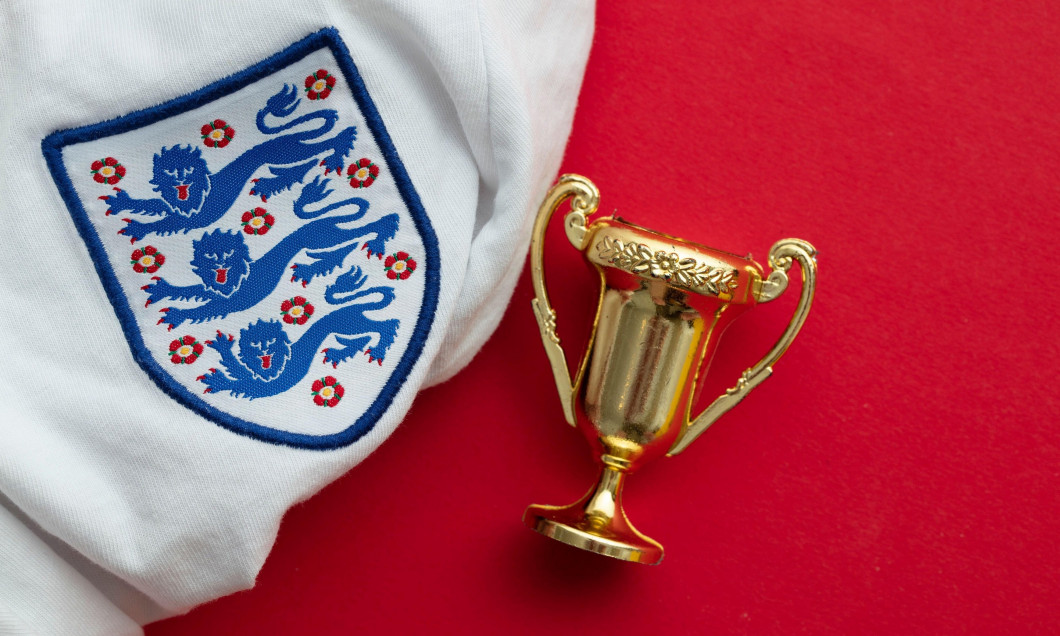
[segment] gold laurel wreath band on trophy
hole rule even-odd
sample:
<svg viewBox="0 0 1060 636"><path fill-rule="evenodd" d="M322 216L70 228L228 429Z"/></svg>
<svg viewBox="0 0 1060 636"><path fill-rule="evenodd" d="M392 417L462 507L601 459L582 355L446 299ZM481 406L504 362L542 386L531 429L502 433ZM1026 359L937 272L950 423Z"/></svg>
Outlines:
<svg viewBox="0 0 1060 636"><path fill-rule="evenodd" d="M537 214L530 247L531 271L535 295L532 304L551 366L566 420L586 437L602 469L598 483L582 499L568 506L531 505L524 514L524 523L541 534L579 548L628 561L656 564L664 557L662 545L638 532L628 520L620 500L625 478L646 462L660 456L678 454L771 374L773 367L797 335L811 307L816 281L816 250L800 239L782 239L769 250L770 275L755 261L630 224L616 217L587 221L598 208L600 196L595 184L580 175L564 175L548 194ZM708 367L722 332L734 318L758 303L772 301L787 289L789 269L797 260L802 273L802 291L794 314L778 342L759 362L745 371L735 384L696 417L691 414L701 375ZM572 380L556 328L556 313L549 302L544 273L544 236L554 212L568 199L571 207L563 219L568 240L599 273L601 286L590 340Z"/></svg>

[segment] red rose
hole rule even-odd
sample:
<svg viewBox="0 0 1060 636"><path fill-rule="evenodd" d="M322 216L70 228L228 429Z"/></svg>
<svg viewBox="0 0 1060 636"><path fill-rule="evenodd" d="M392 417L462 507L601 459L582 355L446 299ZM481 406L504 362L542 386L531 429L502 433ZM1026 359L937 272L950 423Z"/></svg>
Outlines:
<svg viewBox="0 0 1060 636"><path fill-rule="evenodd" d="M303 296L297 296L286 300L281 303L281 312L283 321L288 324L304 325L313 314L316 309Z"/></svg>
<svg viewBox="0 0 1060 636"><path fill-rule="evenodd" d="M153 246L148 245L143 248L137 249L132 252L130 258L130 262L135 272L140 273L155 273L165 262L165 256L161 253Z"/></svg>
<svg viewBox="0 0 1060 636"><path fill-rule="evenodd" d="M169 351L171 355L170 361L175 364L193 364L204 351L204 346L200 343L191 335L186 335L172 341L169 346Z"/></svg>
<svg viewBox="0 0 1060 636"><path fill-rule="evenodd" d="M306 77L305 82L305 91L310 100L326 99L329 95L336 82L335 78L325 69L319 69L317 72Z"/></svg>
<svg viewBox="0 0 1060 636"><path fill-rule="evenodd" d="M201 127L200 132L203 143L208 147L222 148L228 145L235 136L235 129L231 126L221 119L215 119L213 122L205 124Z"/></svg>
<svg viewBox="0 0 1060 636"><path fill-rule="evenodd" d="M312 388L312 394L314 403L321 406L333 407L337 405L344 395L344 389L334 376L328 376L314 381Z"/></svg>
<svg viewBox="0 0 1060 636"><path fill-rule="evenodd" d="M356 188L366 188L372 185L378 176L379 170L377 165L367 158L361 158L360 160L350 165L347 169L347 179L349 179L350 186Z"/></svg>
<svg viewBox="0 0 1060 636"><path fill-rule="evenodd" d="M103 159L94 161L90 167L93 178L97 183L105 183L111 185L117 184L126 174L126 169L114 157L107 157Z"/></svg>
<svg viewBox="0 0 1060 636"><path fill-rule="evenodd" d="M252 235L265 235L275 223L274 216L270 214L263 208L257 207L252 210L244 212L241 218L242 226L245 233Z"/></svg>
<svg viewBox="0 0 1060 636"><path fill-rule="evenodd" d="M415 270L417 266L416 261L412 259L407 252L402 251L388 256L384 261L384 265L387 277L392 280L403 280L408 279Z"/></svg>

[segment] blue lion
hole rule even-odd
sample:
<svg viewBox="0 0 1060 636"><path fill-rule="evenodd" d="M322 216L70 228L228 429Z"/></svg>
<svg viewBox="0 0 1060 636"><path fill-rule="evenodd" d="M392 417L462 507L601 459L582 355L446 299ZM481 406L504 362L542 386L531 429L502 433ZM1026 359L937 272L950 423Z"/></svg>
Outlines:
<svg viewBox="0 0 1060 636"><path fill-rule="evenodd" d="M340 172L356 138L355 126L344 128L330 138L323 138L334 129L339 119L337 110L323 109L308 113L278 126L266 124L266 116L286 118L296 110L301 100L294 86L285 85L283 89L268 99L265 107L258 111L256 121L258 130L270 136L315 121L320 122L316 127L271 138L251 148L216 172L211 173L199 149L188 146L163 147L154 157L151 183L160 198L136 199L118 187L114 195L98 197L108 203L107 215L123 212L162 218L150 222L127 218L121 219L128 225L117 232L130 237L132 244L151 234L167 235L210 226L228 211L256 171L263 166L269 168L271 176L256 180L251 193L260 195L264 200L302 181L322 153L328 153L319 163L327 170Z"/></svg>
<svg viewBox="0 0 1060 636"><path fill-rule="evenodd" d="M335 366L362 352L381 365L396 336L400 323L398 319L376 320L366 317L364 313L388 307L395 297L394 288L382 286L361 289L368 278L357 266L339 277L326 291L325 298L330 305L345 305L316 321L296 342L291 342L279 321L260 319L240 330L238 341L233 335L218 331L216 339L204 343L220 354L221 369L213 368L196 379L206 385L205 393L229 391L232 396L252 399L280 394L290 389L306 376L320 346L333 334L339 346L321 350L325 355L323 362ZM354 304L347 303L371 295L378 295L378 300Z"/></svg>
<svg viewBox="0 0 1060 636"><path fill-rule="evenodd" d="M202 284L176 287L160 277L153 277L154 282L143 287L148 294L145 307L166 298L180 300L206 301L193 308L166 307L160 310L164 315L157 324L167 324L170 330L187 321L195 323L224 317L231 313L254 307L272 293L285 275L292 260L305 248L307 256L315 260L312 264L294 264L295 274L291 280L301 280L304 286L315 277L326 275L338 268L358 244L355 240L374 233L374 238L365 242L362 248L381 257L387 241L393 238L398 228L399 218L397 214L389 214L366 224L350 228L342 226L361 218L368 211L368 202L359 198L351 198L328 207L356 203L359 209L352 213L324 218L307 223L284 238L258 260L251 260L243 235L237 232L219 229L205 234L193 243L192 270L201 278Z"/></svg>
<svg viewBox="0 0 1060 636"><path fill-rule="evenodd" d="M249 276L252 262L247 245L242 234L219 230L206 234L198 240L193 242L193 258L190 264L193 271L203 280L204 292L230 299L233 294L241 288L242 284ZM157 278L158 284L163 282L161 278ZM200 297L206 300L209 296L204 295ZM177 291L178 297L184 296Z"/></svg>

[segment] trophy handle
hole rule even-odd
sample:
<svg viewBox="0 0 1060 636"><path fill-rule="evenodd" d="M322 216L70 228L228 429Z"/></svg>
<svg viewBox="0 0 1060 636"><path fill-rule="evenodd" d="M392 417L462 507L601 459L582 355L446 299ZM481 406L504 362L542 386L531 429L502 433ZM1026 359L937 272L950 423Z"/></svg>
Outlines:
<svg viewBox="0 0 1060 636"><path fill-rule="evenodd" d="M754 366L744 371L736 385L717 398L693 421L687 424L686 432L675 442L667 455L672 456L680 453L719 418L739 403L754 388L770 376L774 365L790 345L800 330L810 309L815 291L817 266L815 248L805 241L798 239L781 239L770 249L769 260L772 271L767 280L763 282L758 301L768 302L776 298L786 289L788 282L788 273L794 258L799 261L803 279L800 299L787 328L772 349Z"/></svg>
<svg viewBox="0 0 1060 636"><path fill-rule="evenodd" d="M533 228L530 246L530 265L535 297L531 302L539 326L543 344L550 362L566 420L572 426L576 425L574 397L583 375L585 366L583 359L573 383L556 330L556 313L550 304L546 288L543 260L545 232L555 210L567 199L571 199L571 210L566 214L564 223L567 237L571 244L581 252L585 249L587 237L587 216L597 211L600 196L597 188L590 180L579 175L562 175L557 184L550 189L538 212ZM598 300L597 313L590 338L589 351L595 333L599 315L600 305Z"/></svg>

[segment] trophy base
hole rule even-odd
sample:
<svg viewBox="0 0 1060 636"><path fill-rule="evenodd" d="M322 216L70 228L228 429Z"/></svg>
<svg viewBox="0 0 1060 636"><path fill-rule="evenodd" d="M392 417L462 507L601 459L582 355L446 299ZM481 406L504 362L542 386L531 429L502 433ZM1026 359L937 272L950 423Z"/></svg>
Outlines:
<svg viewBox="0 0 1060 636"><path fill-rule="evenodd" d="M569 506L530 505L524 514L523 521L527 526L545 536L584 550L626 561L655 565L661 562L664 552L663 547L655 541L641 534L630 524L621 511L610 517L587 514L583 500Z"/></svg>

